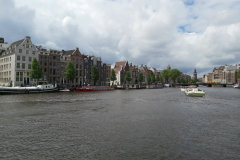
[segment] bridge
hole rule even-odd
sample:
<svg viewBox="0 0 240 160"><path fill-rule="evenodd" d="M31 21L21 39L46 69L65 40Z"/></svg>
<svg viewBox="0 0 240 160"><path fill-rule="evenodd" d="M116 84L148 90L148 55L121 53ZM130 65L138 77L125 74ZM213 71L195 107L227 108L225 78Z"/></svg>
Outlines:
<svg viewBox="0 0 240 160"><path fill-rule="evenodd" d="M221 83L218 84L214 83L203 83L199 82L201 83L184 83L180 84L182 83L178 84L175 84L175 86L185 86L196 85L197 87L201 86L212 87L231 87L235 84L233 83L223 83L225 84Z"/></svg>

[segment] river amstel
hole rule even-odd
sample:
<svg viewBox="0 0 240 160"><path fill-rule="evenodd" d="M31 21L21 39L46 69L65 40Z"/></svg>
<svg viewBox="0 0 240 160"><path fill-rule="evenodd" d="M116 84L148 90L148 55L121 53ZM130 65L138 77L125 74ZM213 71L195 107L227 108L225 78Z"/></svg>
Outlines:
<svg viewBox="0 0 240 160"><path fill-rule="evenodd" d="M202 87L207 96L203 97L188 97L178 88L151 89L135 90L119 90L100 92L87 92L50 93L13 95L0 95L0 159L28 159L33 160L44 159L79 159L122 160L139 160L144 159L163 160L167 159L176 160L180 159L187 160L199 159L210 160L240 160L240 90L231 88L213 88Z"/></svg>

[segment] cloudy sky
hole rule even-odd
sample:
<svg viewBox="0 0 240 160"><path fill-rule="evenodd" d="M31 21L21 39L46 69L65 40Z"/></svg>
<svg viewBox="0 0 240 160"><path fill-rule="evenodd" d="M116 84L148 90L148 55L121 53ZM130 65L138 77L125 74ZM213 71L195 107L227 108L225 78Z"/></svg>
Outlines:
<svg viewBox="0 0 240 160"><path fill-rule="evenodd" d="M117 61L126 61L131 62L137 66L142 64L160 69L166 69L168 63L172 68L176 68L185 73L192 75L195 66L199 77L210 72L215 67L227 64L233 64L240 63L240 0L67 0L0 0L0 35L9 43L22 39L26 36L30 36L34 45L41 45L47 48L63 50L75 49L77 46L83 54L101 56L103 61L113 65Z"/></svg>

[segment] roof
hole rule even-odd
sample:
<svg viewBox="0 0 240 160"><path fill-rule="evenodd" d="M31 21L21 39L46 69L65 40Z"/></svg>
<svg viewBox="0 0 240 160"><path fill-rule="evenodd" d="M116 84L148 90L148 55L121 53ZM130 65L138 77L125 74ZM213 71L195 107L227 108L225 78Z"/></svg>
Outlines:
<svg viewBox="0 0 240 160"><path fill-rule="evenodd" d="M23 39L12 43L10 46L10 47L14 45L19 45L25 40Z"/></svg>
<svg viewBox="0 0 240 160"><path fill-rule="evenodd" d="M116 62L115 65L114 69L115 73L117 73L122 70L122 67L125 67L127 63L127 61L122 61L120 62Z"/></svg>
<svg viewBox="0 0 240 160"><path fill-rule="evenodd" d="M72 53L76 50L66 50L68 51L64 51L64 55L72 55Z"/></svg>

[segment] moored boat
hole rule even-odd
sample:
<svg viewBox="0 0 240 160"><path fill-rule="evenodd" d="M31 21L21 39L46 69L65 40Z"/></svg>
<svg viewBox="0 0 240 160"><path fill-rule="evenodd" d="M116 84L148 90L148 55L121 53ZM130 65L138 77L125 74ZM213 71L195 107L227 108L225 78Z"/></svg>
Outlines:
<svg viewBox="0 0 240 160"><path fill-rule="evenodd" d="M115 89L109 86L82 86L81 88L77 88L76 91L85 91L83 92L92 91L110 91Z"/></svg>
<svg viewBox="0 0 240 160"><path fill-rule="evenodd" d="M0 94L21 94L36 93L51 92L58 91L58 88L51 84L46 84L48 85L41 85L30 87L0 87Z"/></svg>
<svg viewBox="0 0 240 160"><path fill-rule="evenodd" d="M67 89L62 89L64 90L59 90L59 92L69 92L71 90Z"/></svg>
<svg viewBox="0 0 240 160"><path fill-rule="evenodd" d="M235 88L240 88L239 84L236 84L232 87Z"/></svg>
<svg viewBox="0 0 240 160"><path fill-rule="evenodd" d="M204 91L198 88L188 88L185 90L185 94L188 96L200 97L204 97L205 95L205 93L203 92Z"/></svg>

